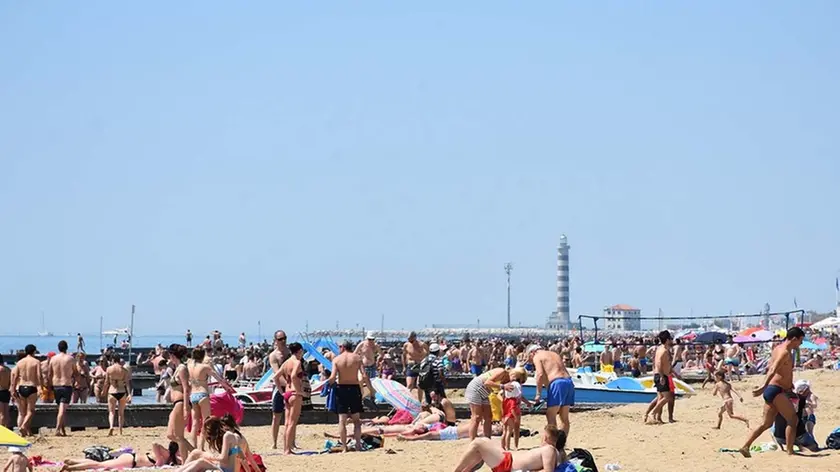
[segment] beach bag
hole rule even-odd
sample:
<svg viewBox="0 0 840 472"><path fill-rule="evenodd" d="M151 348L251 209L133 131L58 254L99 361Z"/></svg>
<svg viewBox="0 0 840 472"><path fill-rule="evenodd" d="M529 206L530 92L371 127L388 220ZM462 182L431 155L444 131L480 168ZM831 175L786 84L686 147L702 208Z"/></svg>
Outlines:
<svg viewBox="0 0 840 472"><path fill-rule="evenodd" d="M418 382L420 389L424 390L428 390L434 387L436 379L436 372L433 371L433 362L428 355L421 363L420 368Z"/></svg>
<svg viewBox="0 0 840 472"><path fill-rule="evenodd" d="M840 428L837 428L828 436L825 442L826 443L826 447L831 449L840 450Z"/></svg>
<svg viewBox="0 0 840 472"><path fill-rule="evenodd" d="M598 472L598 470L594 458L591 453L587 450L579 448L574 448L568 456L568 461L584 469L589 469L593 472Z"/></svg>
<svg viewBox="0 0 840 472"><path fill-rule="evenodd" d="M266 466L265 466L261 456L258 454L254 453L252 455L255 462L259 468L259 471L251 471L254 472L265 472L266 470Z"/></svg>
<svg viewBox="0 0 840 472"><path fill-rule="evenodd" d="M86 448L83 452L86 459L91 460L98 462L103 462L109 460L113 458L110 452L110 448L103 446L93 446Z"/></svg>

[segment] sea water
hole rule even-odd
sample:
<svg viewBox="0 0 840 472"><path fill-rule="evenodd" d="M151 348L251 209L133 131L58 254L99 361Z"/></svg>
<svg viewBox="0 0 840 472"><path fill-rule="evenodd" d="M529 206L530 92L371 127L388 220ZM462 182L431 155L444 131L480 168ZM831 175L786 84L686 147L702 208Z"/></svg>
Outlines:
<svg viewBox="0 0 840 472"><path fill-rule="evenodd" d="M23 349L27 344L34 344L41 354L52 351L57 352L57 346L59 341L63 340L67 342L70 352L76 352L77 342L77 333L69 333L64 335L43 336L31 335L0 335L0 354L7 355ZM152 347L158 344L165 346L172 344L186 344L185 334L178 335L135 335L133 345L137 347ZM114 345L114 336L82 333L85 343L85 351L89 353L99 353L103 349ZM238 346L238 335L222 336L223 341L230 346ZM203 341L205 335L200 335L193 333L193 345ZM252 342L257 343L257 335L246 335L246 342L250 344ZM126 336L117 336L117 346L124 340ZM7 363L13 361L7 358Z"/></svg>

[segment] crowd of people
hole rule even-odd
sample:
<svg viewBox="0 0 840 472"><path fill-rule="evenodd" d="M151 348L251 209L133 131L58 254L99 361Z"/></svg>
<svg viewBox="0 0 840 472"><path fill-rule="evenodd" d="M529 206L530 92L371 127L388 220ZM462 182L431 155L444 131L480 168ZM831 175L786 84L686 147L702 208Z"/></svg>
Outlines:
<svg viewBox="0 0 840 472"><path fill-rule="evenodd" d="M537 468L564 460L563 446L571 430L569 411L575 401L575 386L568 369L593 364L603 372L638 376L652 373L657 396L648 407L643 421L661 424L674 419L675 381L684 370L702 366L721 401L716 428L720 428L725 415L750 427L748 419L735 413L735 398L744 401L731 382L762 356L756 346L721 341L707 346L687 345L664 330L654 338L607 338L599 355L587 351L580 337L550 341L542 339L504 340L421 340L411 332L406 341L383 347L371 332L360 343L342 342L337 354L326 348L321 353L333 364L329 367L305 361L303 345L289 341L284 331L275 331L272 345L246 345L243 333L236 349L222 343L220 332L191 349L184 345L157 346L147 357L139 356L136 363L151 365L156 375L158 399L171 405L166 434L169 447L157 445L146 456L124 455L98 465L82 460L66 462L66 470L170 464L182 466L184 470L204 470L211 465L238 472L241 464L250 464L248 445L232 418L211 417L210 396L216 385L232 391L232 383L257 379L270 369L273 375L271 445L277 449L283 425L282 453L294 454L300 414L311 407L310 377L317 372L331 388L339 423L336 436L345 450L349 447L348 428L352 425L353 444L361 450L363 434L392 435L403 441L468 439L472 441L457 470L469 470L482 461L500 472L522 467ZM9 424L8 404L14 400L19 410L17 425L22 436L31 435L31 423L38 399L58 404L55 435L66 436L66 410L71 402L85 402L91 397L108 404L110 432L122 434L125 407L131 400L131 372L122 357L106 350L92 369L88 364L82 340L72 354L63 340L43 360L37 359L37 347L28 344L19 354L11 371L0 356L0 424ZM752 393L766 401L761 425L752 430L741 452L748 457L751 443L769 427L789 453L794 445L814 448L812 433L817 400L806 381L793 384L794 359L790 353L798 349L805 337L803 330L794 327L774 342L764 385ZM374 395L371 378L390 379L402 373L407 386L423 405L423 412L405 423L393 424L388 416L365 425L360 418L366 401ZM531 451L518 451L522 404L545 406L546 426L543 445ZM470 422L457 424L454 405L446 398L447 382L455 376L470 376L464 395L470 409ZM537 393L532 403L522 397L522 386L533 374ZM494 423L490 396L502 397L502 423ZM498 434L502 441L489 441Z"/></svg>

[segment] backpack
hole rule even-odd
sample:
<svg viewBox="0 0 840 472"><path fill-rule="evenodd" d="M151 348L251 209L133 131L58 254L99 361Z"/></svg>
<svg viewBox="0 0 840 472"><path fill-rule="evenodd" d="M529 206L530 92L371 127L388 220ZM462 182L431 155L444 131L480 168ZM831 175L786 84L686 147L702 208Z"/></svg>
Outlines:
<svg viewBox="0 0 840 472"><path fill-rule="evenodd" d="M419 371L418 386L423 390L431 389L435 386L437 372L433 371L433 365L434 363L430 356L427 356L421 363Z"/></svg>
<svg viewBox="0 0 840 472"><path fill-rule="evenodd" d="M593 472L598 472L595 462L594 458L590 452L584 449L578 448L574 448L572 452L568 456L568 461L585 469L589 469Z"/></svg>
<svg viewBox="0 0 840 472"><path fill-rule="evenodd" d="M836 450L840 449L840 428L836 428L827 438L825 442L826 442L826 448L834 449Z"/></svg>

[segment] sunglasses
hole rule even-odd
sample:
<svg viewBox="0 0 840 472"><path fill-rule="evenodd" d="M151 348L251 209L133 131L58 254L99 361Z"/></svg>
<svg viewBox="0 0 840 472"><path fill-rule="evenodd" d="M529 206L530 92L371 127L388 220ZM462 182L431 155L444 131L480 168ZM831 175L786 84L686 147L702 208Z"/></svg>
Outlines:
<svg viewBox="0 0 840 472"><path fill-rule="evenodd" d="M280 338L275 338L275 341L282 342L282 341L286 341L287 339L287 337L278 337Z"/></svg>

